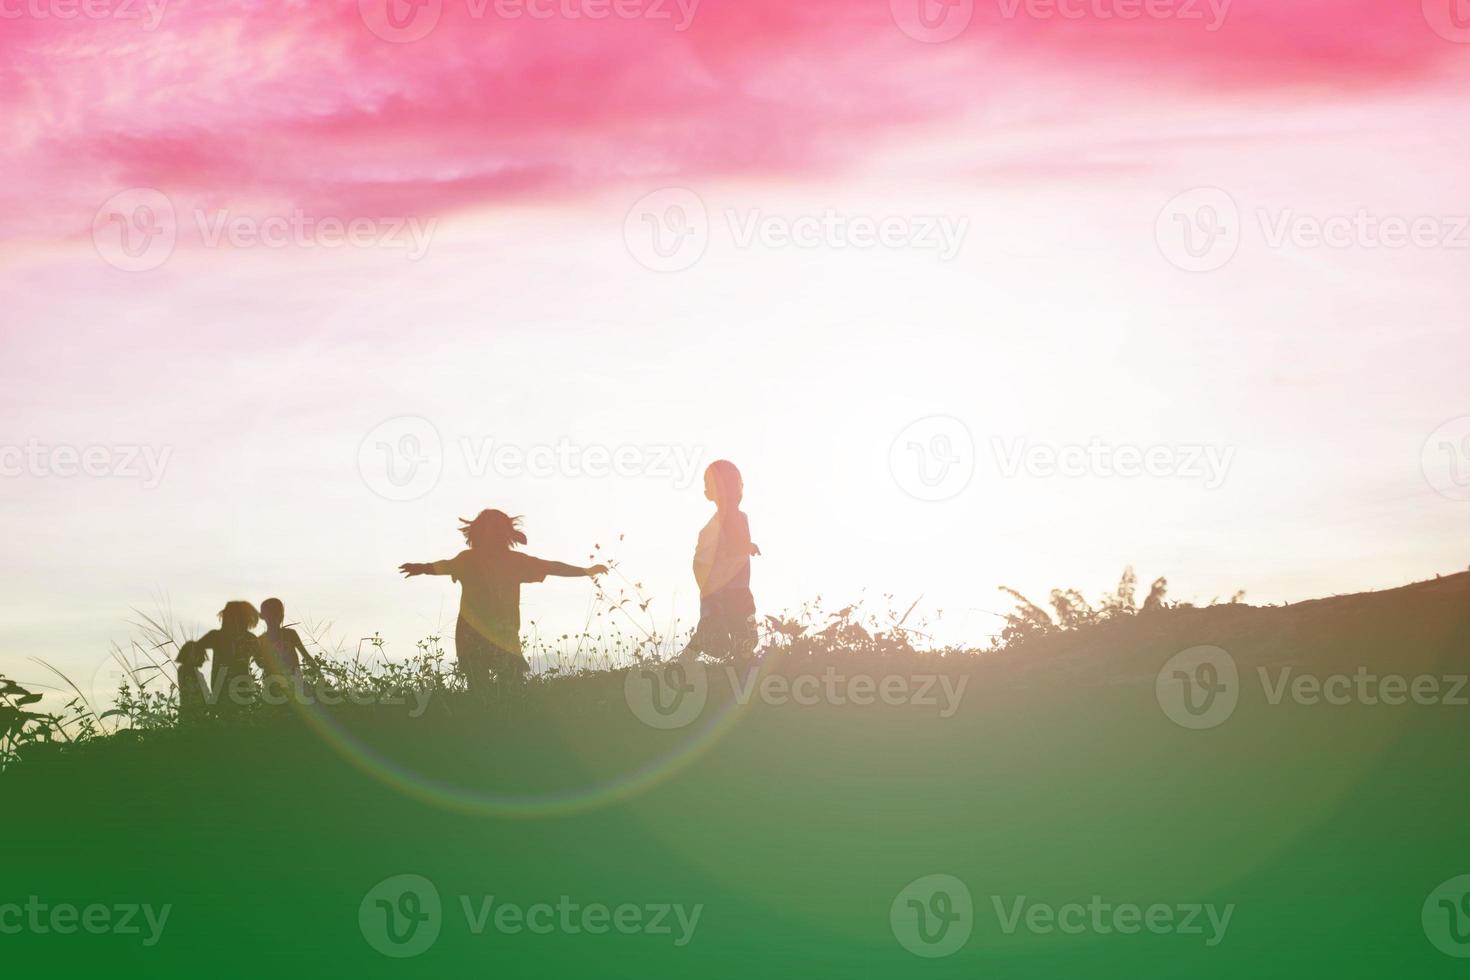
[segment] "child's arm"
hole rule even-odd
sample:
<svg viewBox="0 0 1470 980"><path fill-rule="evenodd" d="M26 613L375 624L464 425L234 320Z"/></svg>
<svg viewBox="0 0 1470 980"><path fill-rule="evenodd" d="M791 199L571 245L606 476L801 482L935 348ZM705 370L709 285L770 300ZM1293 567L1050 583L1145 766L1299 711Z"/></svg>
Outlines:
<svg viewBox="0 0 1470 980"><path fill-rule="evenodd" d="M699 533L692 565L693 574L702 596L705 592L712 579L717 555L719 532L716 521L712 521Z"/></svg>
<svg viewBox="0 0 1470 980"><path fill-rule="evenodd" d="M602 564L586 567L575 566L559 562L546 561L544 565L544 570L547 576L570 577L595 577L608 572L608 567Z"/></svg>
<svg viewBox="0 0 1470 980"><path fill-rule="evenodd" d="M300 658L314 670L319 674L321 671L321 666L317 660L309 653L300 638L299 634L292 630L291 635L295 649Z"/></svg>
<svg viewBox="0 0 1470 980"><path fill-rule="evenodd" d="M450 562L446 561L427 563L406 563L399 566L399 571L406 577L413 577L423 575L451 575Z"/></svg>

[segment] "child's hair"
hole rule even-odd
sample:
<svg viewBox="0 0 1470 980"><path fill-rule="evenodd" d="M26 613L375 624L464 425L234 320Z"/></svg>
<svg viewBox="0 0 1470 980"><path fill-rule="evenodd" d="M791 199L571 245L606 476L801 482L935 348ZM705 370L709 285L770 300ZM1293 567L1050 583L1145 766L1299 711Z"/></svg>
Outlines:
<svg viewBox="0 0 1470 980"><path fill-rule="evenodd" d="M505 550L527 543L527 537L521 529L521 518L510 516L499 510L486 509L472 520L461 519L461 531L470 547Z"/></svg>
<svg viewBox="0 0 1470 980"><path fill-rule="evenodd" d="M259 612L250 602L236 600L227 602L219 614L222 629L232 631L242 631L247 632L253 630L259 623Z"/></svg>
<svg viewBox="0 0 1470 980"><path fill-rule="evenodd" d="M181 646L175 662L181 666L198 668L203 665L206 659L206 654L196 641L188 641Z"/></svg>
<svg viewBox="0 0 1470 980"><path fill-rule="evenodd" d="M722 459L710 464L705 471L706 479L713 483L716 503L719 507L738 506L743 500L743 481L739 470L732 462Z"/></svg>
<svg viewBox="0 0 1470 980"><path fill-rule="evenodd" d="M282 601L277 598L268 598L261 603L259 609L261 617L265 619L279 621L284 618L284 606Z"/></svg>

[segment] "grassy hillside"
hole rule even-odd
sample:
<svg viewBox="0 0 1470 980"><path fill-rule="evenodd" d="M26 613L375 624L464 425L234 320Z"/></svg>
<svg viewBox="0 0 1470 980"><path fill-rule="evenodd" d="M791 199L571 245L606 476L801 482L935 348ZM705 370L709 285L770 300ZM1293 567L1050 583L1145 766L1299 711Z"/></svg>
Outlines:
<svg viewBox="0 0 1470 980"><path fill-rule="evenodd" d="M36 753L0 776L9 840L0 887L0 928L9 904L171 908L161 931L59 934L48 914L0 940L0 964L19 970L197 976L200 961L220 976L845 976L1025 977L1456 976L1470 951L1470 888L1451 881L1470 872L1470 705L1456 678L1470 673L1470 574L1398 589L1279 607L1165 608L1032 638L988 654L923 654L884 644L789 642L751 677L711 664L673 673L589 673L535 684L489 708L439 690L424 704L260 710L243 725L118 735L69 750Z"/></svg>

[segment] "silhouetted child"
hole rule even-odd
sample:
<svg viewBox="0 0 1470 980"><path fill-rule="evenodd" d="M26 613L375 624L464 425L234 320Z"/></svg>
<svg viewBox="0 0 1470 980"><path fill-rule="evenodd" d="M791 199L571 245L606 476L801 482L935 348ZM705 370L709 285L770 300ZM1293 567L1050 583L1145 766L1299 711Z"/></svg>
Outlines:
<svg viewBox="0 0 1470 980"><path fill-rule="evenodd" d="M214 696L216 713L223 717L236 715L253 700L254 684L251 663L261 660L258 639L252 632L259 622L259 613L251 603L243 601L230 601L219 613L221 626L195 641L199 647L214 654L210 687Z"/></svg>
<svg viewBox="0 0 1470 980"><path fill-rule="evenodd" d="M315 672L320 673L320 666L308 652L296 631L282 625L285 617L284 605L280 599L271 598L261 602L260 615L267 629L259 638L261 665L266 682L284 683L291 690L299 690L302 680L302 663L303 659Z"/></svg>
<svg viewBox="0 0 1470 980"><path fill-rule="evenodd" d="M206 654L197 642L189 641L182 646L176 659L178 680L179 721L182 726L196 725L207 716L210 697L208 685L201 669L206 661Z"/></svg>
<svg viewBox="0 0 1470 980"><path fill-rule="evenodd" d="M743 496L743 481L737 466L726 460L718 460L705 470L705 496L717 506L716 514L699 534L693 565L694 576L700 588L701 604L700 622L683 656L694 656L702 653L721 658L744 658L753 655L757 644L754 600L750 588L751 558L761 552L752 542L747 516L739 509Z"/></svg>
<svg viewBox="0 0 1470 980"><path fill-rule="evenodd" d="M513 518L498 510L484 510L472 521L461 521L461 532L470 547L452 559L428 563L408 563L399 567L404 576L447 575L461 585L461 602L455 637L457 658L473 693L484 694L490 690L490 677L520 681L530 669L521 652L520 635L520 585L541 582L547 577L589 577L606 573L606 565L583 567L534 558L514 549L528 542L520 527L520 518Z"/></svg>

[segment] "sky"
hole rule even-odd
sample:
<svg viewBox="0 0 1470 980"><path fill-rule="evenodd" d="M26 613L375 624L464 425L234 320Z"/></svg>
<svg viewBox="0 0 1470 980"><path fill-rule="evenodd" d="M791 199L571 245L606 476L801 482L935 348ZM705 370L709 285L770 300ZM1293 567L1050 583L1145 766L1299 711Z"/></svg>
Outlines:
<svg viewBox="0 0 1470 980"><path fill-rule="evenodd" d="M452 634L457 595L447 580L400 580L397 564L452 556L458 520L489 506L524 515L532 554L579 563L614 558L608 588L653 600L630 631L692 624L699 605L688 562L709 509L699 479L703 464L729 457L745 471L762 612L857 601L926 611L933 641L987 644L1009 606L997 588L1109 590L1129 564L1180 599L1281 602L1396 585L1466 568L1470 485L1470 398L1466 398L1470 13L1461 0L1390 4L1367 0L806 0L311 0L0 0L0 394L1 674L41 683L40 657L80 682L111 675L110 645L129 641L137 614L167 612L196 633L227 599L282 597L289 617L350 648L376 634L397 658L430 633ZM581 631L600 608L589 583L569 579L526 588L525 617L545 637Z"/></svg>

